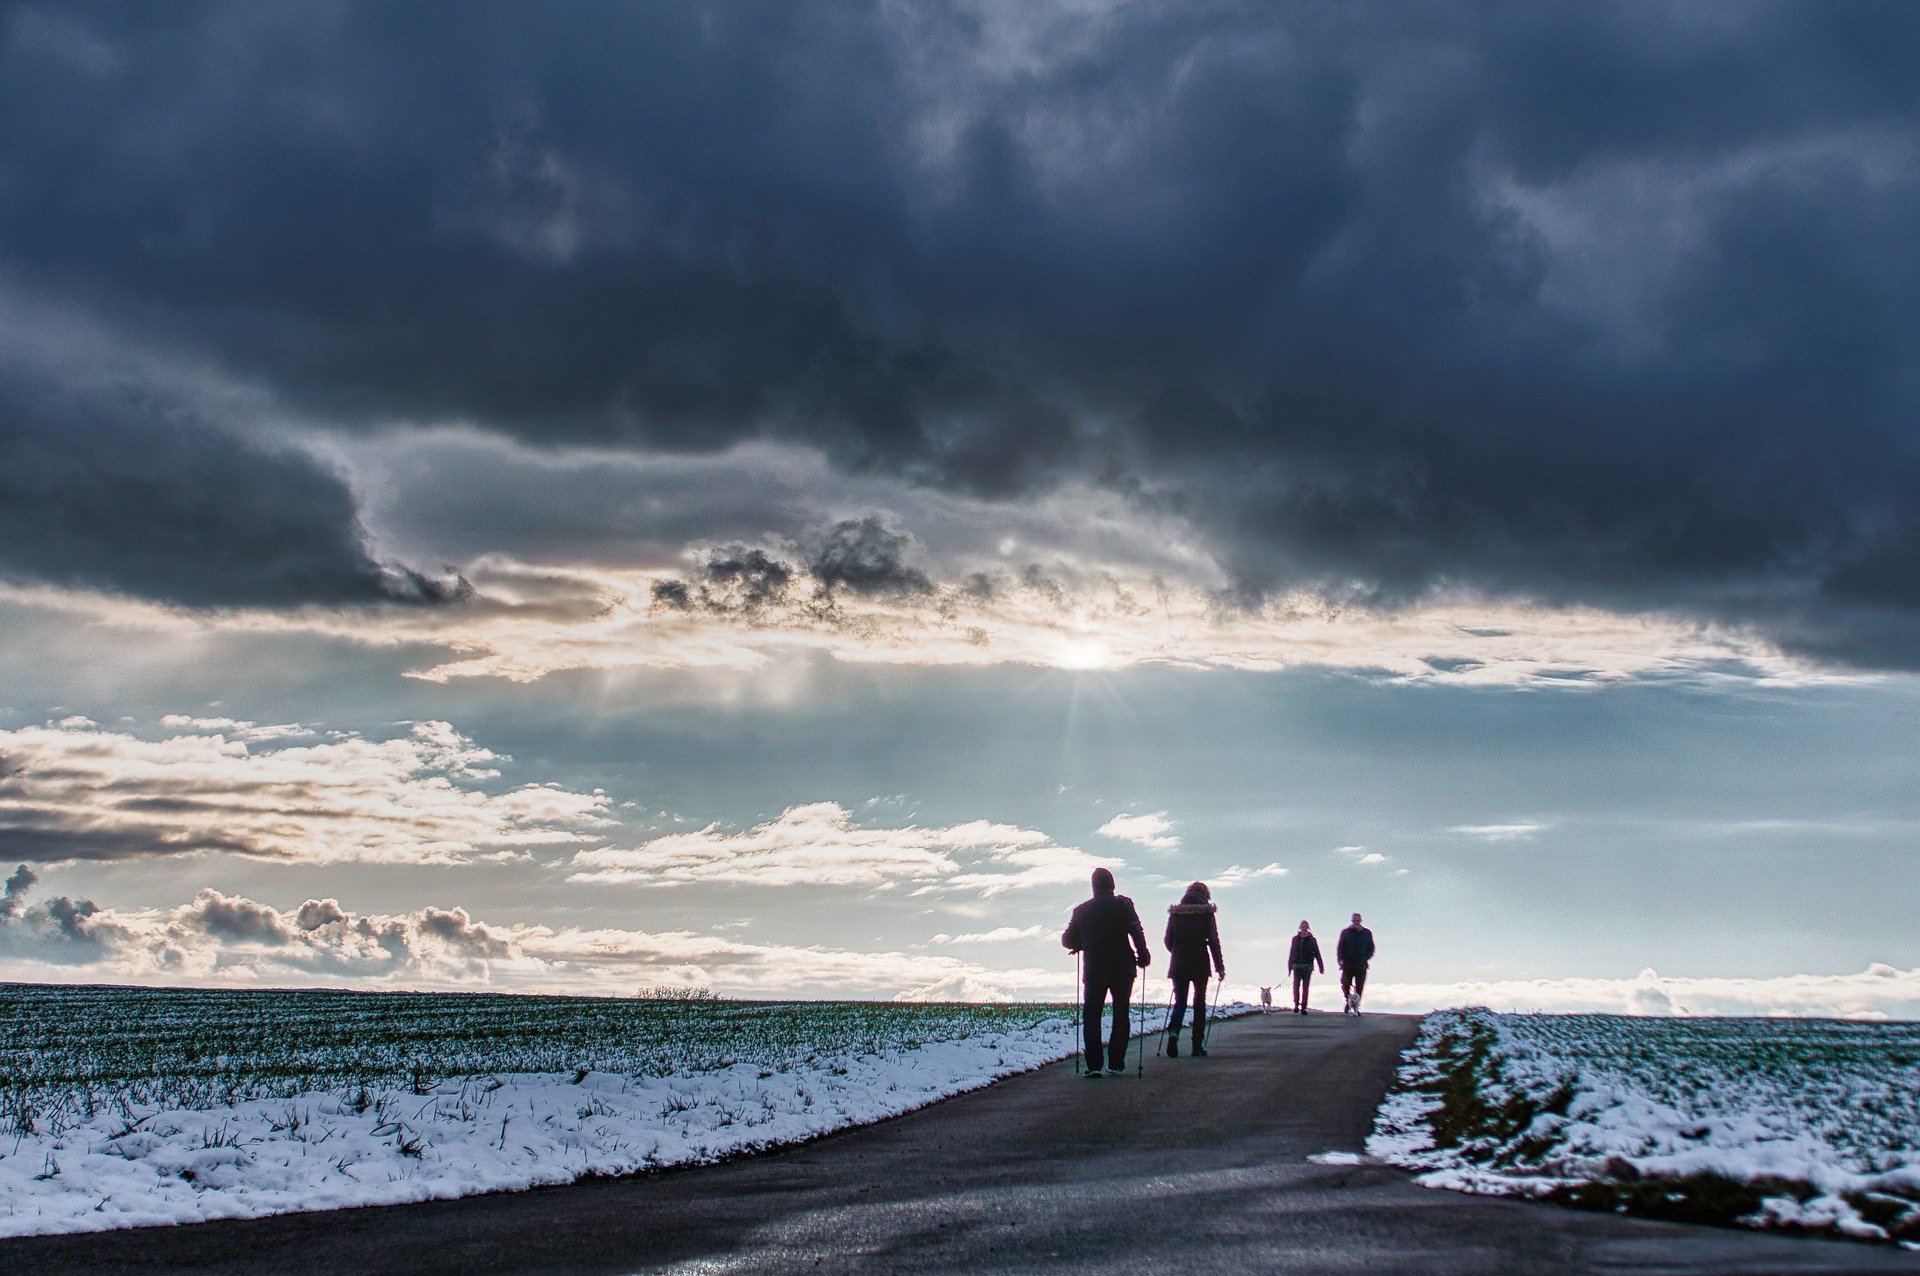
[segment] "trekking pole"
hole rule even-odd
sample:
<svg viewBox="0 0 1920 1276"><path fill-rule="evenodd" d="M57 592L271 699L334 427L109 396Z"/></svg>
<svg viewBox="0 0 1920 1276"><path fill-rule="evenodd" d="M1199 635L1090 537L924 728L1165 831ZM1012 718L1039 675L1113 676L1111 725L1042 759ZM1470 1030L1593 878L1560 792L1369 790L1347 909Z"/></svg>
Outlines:
<svg viewBox="0 0 1920 1276"><path fill-rule="evenodd" d="M1081 1075L1083 1048L1080 1038L1084 1035L1084 1024L1078 1021L1084 1014L1084 998L1082 990L1081 953L1075 950L1076 967L1074 1001L1068 1018L1076 1078Z"/></svg>
<svg viewBox="0 0 1920 1276"><path fill-rule="evenodd" d="M1216 980L1213 997L1213 1001L1205 1035L1210 1037L1212 1027L1217 1018L1220 997L1224 984L1224 977Z"/></svg>
<svg viewBox="0 0 1920 1276"><path fill-rule="evenodd" d="M1137 1077L1144 1078L1144 1032L1138 1032L1138 1052ZM1144 1027L1144 1009L1137 1006L1132 1009L1138 1017L1137 1021Z"/></svg>

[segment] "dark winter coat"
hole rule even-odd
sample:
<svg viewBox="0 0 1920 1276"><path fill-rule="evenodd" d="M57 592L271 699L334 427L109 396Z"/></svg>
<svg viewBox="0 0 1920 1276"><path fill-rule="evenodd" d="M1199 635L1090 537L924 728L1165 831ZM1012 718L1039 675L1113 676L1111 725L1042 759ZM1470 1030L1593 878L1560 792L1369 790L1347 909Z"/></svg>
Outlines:
<svg viewBox="0 0 1920 1276"><path fill-rule="evenodd" d="M1086 979L1117 976L1148 965L1150 958L1142 924L1132 899L1120 894L1098 894L1075 908L1062 938L1063 947L1083 953L1083 972Z"/></svg>
<svg viewBox="0 0 1920 1276"><path fill-rule="evenodd" d="M1296 934L1292 939L1288 961L1288 969L1295 970L1316 967L1324 974L1324 964L1317 938L1311 934Z"/></svg>
<svg viewBox="0 0 1920 1276"><path fill-rule="evenodd" d="M1336 953L1339 966L1344 969L1363 969L1369 964L1376 950L1372 932L1364 926L1351 925L1342 931L1337 942Z"/></svg>
<svg viewBox="0 0 1920 1276"><path fill-rule="evenodd" d="M1207 980L1210 970L1217 972L1224 969L1218 932L1216 906L1210 903L1183 903L1170 906L1164 941L1169 954L1168 978L1172 980Z"/></svg>

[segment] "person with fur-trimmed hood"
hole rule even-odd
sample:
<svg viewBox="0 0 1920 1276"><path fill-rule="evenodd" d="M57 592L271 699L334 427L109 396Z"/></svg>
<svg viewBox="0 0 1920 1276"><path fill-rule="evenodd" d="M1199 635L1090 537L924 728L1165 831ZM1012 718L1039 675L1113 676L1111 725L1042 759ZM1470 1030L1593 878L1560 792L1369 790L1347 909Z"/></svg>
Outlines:
<svg viewBox="0 0 1920 1276"><path fill-rule="evenodd" d="M1194 1011L1190 1053L1196 1057L1206 1057L1205 1038L1209 965L1213 974L1224 979L1224 966L1217 925L1217 908L1210 898L1210 890L1204 882L1191 882L1180 902L1170 906L1164 941L1169 953L1169 977L1173 983L1173 1008L1166 1032L1165 1047L1168 1057L1179 1057L1178 1041L1190 993Z"/></svg>

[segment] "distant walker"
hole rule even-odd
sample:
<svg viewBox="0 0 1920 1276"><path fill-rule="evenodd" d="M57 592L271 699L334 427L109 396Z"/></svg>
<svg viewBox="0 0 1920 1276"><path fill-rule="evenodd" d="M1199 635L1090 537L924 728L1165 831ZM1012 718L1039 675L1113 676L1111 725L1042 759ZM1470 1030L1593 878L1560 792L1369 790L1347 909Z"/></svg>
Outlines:
<svg viewBox="0 0 1920 1276"><path fill-rule="evenodd" d="M1290 944L1288 965L1291 976L1294 1014L1307 1014L1312 976L1317 966L1320 973L1324 973L1324 963L1318 942L1307 920L1303 919Z"/></svg>
<svg viewBox="0 0 1920 1276"><path fill-rule="evenodd" d="M1344 1002L1344 1014L1359 1015L1361 1002L1366 983L1369 963L1377 952L1372 932L1362 924L1362 915L1357 912L1352 915L1351 924L1341 932L1336 945L1336 956Z"/></svg>

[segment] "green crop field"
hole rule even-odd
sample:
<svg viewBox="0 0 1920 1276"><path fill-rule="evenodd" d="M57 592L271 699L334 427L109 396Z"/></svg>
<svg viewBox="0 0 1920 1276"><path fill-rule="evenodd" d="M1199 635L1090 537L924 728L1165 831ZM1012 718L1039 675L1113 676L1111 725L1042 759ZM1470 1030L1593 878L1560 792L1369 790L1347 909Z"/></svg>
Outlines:
<svg viewBox="0 0 1920 1276"><path fill-rule="evenodd" d="M442 1079L498 1073L605 1072L662 1077L707 1072L743 1063L780 1071L825 1056L880 1054L987 1033L1025 1029L1063 1013L1060 1007L846 1002L770 1003L471 994L186 990L91 986L0 985L0 1131L59 1127L103 1104L206 1108L248 1099L346 1087L428 1087Z"/></svg>

